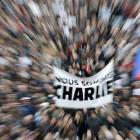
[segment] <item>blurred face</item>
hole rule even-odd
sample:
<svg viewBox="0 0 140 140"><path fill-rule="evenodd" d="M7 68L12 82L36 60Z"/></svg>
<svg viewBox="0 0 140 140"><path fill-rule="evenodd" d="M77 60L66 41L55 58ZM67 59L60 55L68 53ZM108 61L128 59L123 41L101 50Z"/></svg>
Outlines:
<svg viewBox="0 0 140 140"><path fill-rule="evenodd" d="M62 27L62 23L60 18L58 18L58 24L61 29Z"/></svg>
<svg viewBox="0 0 140 140"><path fill-rule="evenodd" d="M106 65L105 64L103 61L101 64L101 68L102 68Z"/></svg>
<svg viewBox="0 0 140 140"><path fill-rule="evenodd" d="M55 104L53 104L49 107L53 110L55 109Z"/></svg>
<svg viewBox="0 0 140 140"><path fill-rule="evenodd" d="M63 59L66 61L68 59L66 55L64 55Z"/></svg>
<svg viewBox="0 0 140 140"><path fill-rule="evenodd" d="M25 85L19 85L18 88L18 90L22 92L26 92L27 90L27 86Z"/></svg>
<svg viewBox="0 0 140 140"><path fill-rule="evenodd" d="M123 95L125 96L129 96L130 94L130 90L123 90Z"/></svg>
<svg viewBox="0 0 140 140"><path fill-rule="evenodd" d="M87 139L91 140L90 139L92 138L91 131L89 129L87 132Z"/></svg>
<svg viewBox="0 0 140 140"><path fill-rule="evenodd" d="M80 114L76 113L76 119L79 120L80 120Z"/></svg>
<svg viewBox="0 0 140 140"><path fill-rule="evenodd" d="M96 54L96 55L100 55L101 54L101 50L98 48L97 47Z"/></svg>
<svg viewBox="0 0 140 140"><path fill-rule="evenodd" d="M112 117L108 116L107 115L107 119L111 124L113 121Z"/></svg>
<svg viewBox="0 0 140 140"><path fill-rule="evenodd" d="M121 102L122 107L123 106L127 106L128 103L126 101L122 101L124 102Z"/></svg>
<svg viewBox="0 0 140 140"><path fill-rule="evenodd" d="M129 133L129 138L132 140L137 140L137 138L131 133Z"/></svg>
<svg viewBox="0 0 140 140"><path fill-rule="evenodd" d="M53 140L53 136L52 133L48 133L45 137L45 139L43 140Z"/></svg>
<svg viewBox="0 0 140 140"><path fill-rule="evenodd" d="M119 97L115 97L115 101L118 102L119 102Z"/></svg>
<svg viewBox="0 0 140 140"><path fill-rule="evenodd" d="M51 70L48 66L46 69L47 74L48 73L52 71Z"/></svg>
<svg viewBox="0 0 140 140"><path fill-rule="evenodd" d="M53 118L51 121L51 125L54 125L56 122L56 118Z"/></svg>
<svg viewBox="0 0 140 140"><path fill-rule="evenodd" d="M60 120L57 122L57 127L61 127L61 126L63 122L64 121Z"/></svg>
<svg viewBox="0 0 140 140"><path fill-rule="evenodd" d="M33 72L32 74L33 78L36 78L34 79L38 78L39 74L38 72Z"/></svg>
<svg viewBox="0 0 140 140"><path fill-rule="evenodd" d="M75 131L74 130L70 130L68 136L71 137L75 135Z"/></svg>
<svg viewBox="0 0 140 140"><path fill-rule="evenodd" d="M75 63L74 61L72 64L72 65L74 68L76 64Z"/></svg>
<svg viewBox="0 0 140 140"><path fill-rule="evenodd" d="M135 82L134 84L135 88L140 88L140 82Z"/></svg>
<svg viewBox="0 0 140 140"><path fill-rule="evenodd" d="M69 121L69 125L71 125L73 122L72 117Z"/></svg>
<svg viewBox="0 0 140 140"><path fill-rule="evenodd" d="M109 40L108 40L106 44L108 46L112 45L111 44Z"/></svg>
<svg viewBox="0 0 140 140"><path fill-rule="evenodd" d="M92 118L96 118L96 114L92 112L91 115Z"/></svg>
<svg viewBox="0 0 140 140"><path fill-rule="evenodd" d="M29 105L31 103L30 100L25 100L21 102L23 103L21 104L25 105Z"/></svg>
<svg viewBox="0 0 140 140"><path fill-rule="evenodd" d="M65 114L65 112L63 110L60 115L63 117Z"/></svg>
<svg viewBox="0 0 140 140"><path fill-rule="evenodd" d="M5 130L5 126L4 125L0 127L0 133L3 133Z"/></svg>
<svg viewBox="0 0 140 140"><path fill-rule="evenodd" d="M2 106L1 109L2 111L6 111L10 108L9 105L6 104Z"/></svg>
<svg viewBox="0 0 140 140"><path fill-rule="evenodd" d="M7 100L6 98L7 102L11 103L16 101L17 95L15 94L8 94L7 96Z"/></svg>
<svg viewBox="0 0 140 140"><path fill-rule="evenodd" d="M105 116L105 114L103 110L101 110L100 113L102 116Z"/></svg>
<svg viewBox="0 0 140 140"><path fill-rule="evenodd" d="M10 90L5 87L3 85L0 90L2 91L0 92L6 93Z"/></svg>
<svg viewBox="0 0 140 140"><path fill-rule="evenodd" d="M76 75L77 73L78 75L78 70L77 69L74 70Z"/></svg>
<svg viewBox="0 0 140 140"><path fill-rule="evenodd" d="M49 121L49 117L47 115L43 117L42 123L44 124L48 122Z"/></svg>
<svg viewBox="0 0 140 140"><path fill-rule="evenodd" d="M77 60L78 56L79 55L75 54L73 56L74 60Z"/></svg>
<svg viewBox="0 0 140 140"><path fill-rule="evenodd" d="M50 74L49 76L51 81L55 80L55 78L54 74Z"/></svg>
<svg viewBox="0 0 140 140"><path fill-rule="evenodd" d="M64 125L65 124L68 122L69 118L66 116L63 121Z"/></svg>
<svg viewBox="0 0 140 140"><path fill-rule="evenodd" d="M3 135L5 136L0 137L1 140L9 140L9 136L7 135Z"/></svg>
<svg viewBox="0 0 140 140"><path fill-rule="evenodd" d="M25 119L23 120L25 123L26 124L30 123L33 119L33 115L29 115L23 118Z"/></svg>

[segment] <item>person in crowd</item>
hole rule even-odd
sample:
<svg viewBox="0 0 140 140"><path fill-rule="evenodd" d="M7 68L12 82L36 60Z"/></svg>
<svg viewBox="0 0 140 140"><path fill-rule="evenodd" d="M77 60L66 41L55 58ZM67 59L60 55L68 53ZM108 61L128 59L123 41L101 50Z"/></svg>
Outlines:
<svg viewBox="0 0 140 140"><path fill-rule="evenodd" d="M74 123L76 125L76 129L77 135L81 140L86 131L85 119L84 118L82 112L78 111L77 113L76 111Z"/></svg>
<svg viewBox="0 0 140 140"><path fill-rule="evenodd" d="M93 133L97 140L99 140L99 137L98 136L99 130L102 125L102 123L99 117L97 116L95 111L93 110L90 111L90 116L87 120L86 125L87 125L87 129L91 131Z"/></svg>

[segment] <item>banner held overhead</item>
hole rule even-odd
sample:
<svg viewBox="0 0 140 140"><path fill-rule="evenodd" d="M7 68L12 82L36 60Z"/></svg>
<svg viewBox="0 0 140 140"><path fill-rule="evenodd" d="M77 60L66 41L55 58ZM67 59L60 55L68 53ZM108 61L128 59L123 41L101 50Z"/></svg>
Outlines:
<svg viewBox="0 0 140 140"><path fill-rule="evenodd" d="M113 71L114 67L113 65L113 61L111 61L107 66L98 73L97 74L90 77L84 78L78 77L71 74L58 68L54 67L53 66L53 71L55 76L54 87L55 85L57 92L56 90L57 97L56 102L56 106L66 108L80 109L87 108L93 108L110 103L113 101L113 96L111 88L111 86L113 82L114 73Z"/></svg>

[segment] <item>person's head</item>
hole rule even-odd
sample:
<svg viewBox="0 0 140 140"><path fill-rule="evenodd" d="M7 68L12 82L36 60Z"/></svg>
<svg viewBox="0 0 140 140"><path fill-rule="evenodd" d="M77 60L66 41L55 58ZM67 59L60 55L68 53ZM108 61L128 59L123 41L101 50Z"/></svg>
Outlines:
<svg viewBox="0 0 140 140"><path fill-rule="evenodd" d="M111 37L106 43L107 46L109 46L113 43L113 39Z"/></svg>
<svg viewBox="0 0 140 140"><path fill-rule="evenodd" d="M130 119L134 122L135 122L139 120L139 113L138 112L133 110L134 111L132 111L127 114L129 119Z"/></svg>
<svg viewBox="0 0 140 140"><path fill-rule="evenodd" d="M75 128L73 127L71 128L70 129L68 135L70 138L74 137L76 134Z"/></svg>
<svg viewBox="0 0 140 140"><path fill-rule="evenodd" d="M105 62L104 61L100 61L99 64L100 69L103 69L105 65Z"/></svg>
<svg viewBox="0 0 140 140"><path fill-rule="evenodd" d="M56 80L55 79L55 77L53 73L50 73L49 75L49 79L52 81Z"/></svg>
<svg viewBox="0 0 140 140"><path fill-rule="evenodd" d="M106 116L106 112L102 109L100 109L100 115L104 117Z"/></svg>
<svg viewBox="0 0 140 140"><path fill-rule="evenodd" d="M54 103L53 102L50 106L51 109L54 110L55 110L56 107Z"/></svg>
<svg viewBox="0 0 140 140"><path fill-rule="evenodd" d="M127 135L129 135L129 139L134 140L138 140L136 136L134 136L136 135L132 133L134 132L131 132Z"/></svg>
<svg viewBox="0 0 140 140"><path fill-rule="evenodd" d="M74 69L75 74L78 74L79 72L77 68Z"/></svg>
<svg viewBox="0 0 140 140"><path fill-rule="evenodd" d="M46 124L49 120L49 116L47 115L46 114L43 118L41 123L44 124Z"/></svg>
<svg viewBox="0 0 140 140"><path fill-rule="evenodd" d="M8 134L4 134L6 135L2 135L0 138L2 140L9 140L9 138Z"/></svg>
<svg viewBox="0 0 140 140"><path fill-rule="evenodd" d="M107 118L108 122L113 123L113 118L112 117L108 115Z"/></svg>
<svg viewBox="0 0 140 140"><path fill-rule="evenodd" d="M15 140L25 140L25 137L19 137Z"/></svg>
<svg viewBox="0 0 140 140"><path fill-rule="evenodd" d="M20 85L17 87L20 92L27 92L28 91L28 87L25 85Z"/></svg>
<svg viewBox="0 0 140 140"><path fill-rule="evenodd" d="M118 133L115 137L115 140L123 140L123 139Z"/></svg>
<svg viewBox="0 0 140 140"><path fill-rule="evenodd" d="M105 136L106 140L113 140L113 136L111 132L109 130L105 130Z"/></svg>
<svg viewBox="0 0 140 140"><path fill-rule="evenodd" d="M6 127L6 125L0 125L0 134L1 134L5 131Z"/></svg>
<svg viewBox="0 0 140 140"><path fill-rule="evenodd" d="M23 118L23 123L26 124L27 124L33 121L33 115L29 115Z"/></svg>
<svg viewBox="0 0 140 140"><path fill-rule="evenodd" d="M61 126L63 123L63 119L59 119L56 125L57 127L61 127Z"/></svg>
<svg viewBox="0 0 140 140"><path fill-rule="evenodd" d="M123 106L123 110L126 112L129 112L130 111L130 107L127 105L128 106Z"/></svg>
<svg viewBox="0 0 140 140"><path fill-rule="evenodd" d="M73 124L73 117L70 117L69 121L68 122L69 125Z"/></svg>
<svg viewBox="0 0 140 140"><path fill-rule="evenodd" d="M13 139L15 139L19 137L20 133L20 126L16 126L14 127L10 130L10 134Z"/></svg>
<svg viewBox="0 0 140 140"><path fill-rule="evenodd" d="M123 88L122 92L124 97L126 97L130 96L131 92L131 91L130 87L126 87L124 88Z"/></svg>
<svg viewBox="0 0 140 140"><path fill-rule="evenodd" d="M69 58L65 55L63 55L62 59L65 61L69 60L67 59Z"/></svg>
<svg viewBox="0 0 140 140"><path fill-rule="evenodd" d="M12 103L16 102L17 96L17 94L13 94L9 93L10 94L6 94L6 98L7 102Z"/></svg>
<svg viewBox="0 0 140 140"><path fill-rule="evenodd" d="M64 125L68 123L70 116L69 114L68 114L64 117L63 122Z"/></svg>
<svg viewBox="0 0 140 140"><path fill-rule="evenodd" d="M32 70L34 71L30 71L30 74L33 79L37 79L39 76L39 72L38 74L37 70Z"/></svg>
<svg viewBox="0 0 140 140"><path fill-rule="evenodd" d="M95 32L94 36L95 40L97 40L99 36L99 32Z"/></svg>
<svg viewBox="0 0 140 140"><path fill-rule="evenodd" d="M51 119L50 124L53 125L55 124L57 120L55 116L54 118Z"/></svg>
<svg viewBox="0 0 140 140"><path fill-rule="evenodd" d="M75 53L73 53L73 59L76 60L78 59L78 55Z"/></svg>
<svg viewBox="0 0 140 140"><path fill-rule="evenodd" d="M20 100L23 105L27 105L31 104L31 98L29 97L22 97L24 98L20 98L22 99Z"/></svg>
<svg viewBox="0 0 140 140"><path fill-rule="evenodd" d="M125 116L123 111L122 110L118 110L118 117L124 118L123 117Z"/></svg>
<svg viewBox="0 0 140 140"><path fill-rule="evenodd" d="M123 99L120 101L120 105L123 107L128 105L128 103L127 99Z"/></svg>
<svg viewBox="0 0 140 140"><path fill-rule="evenodd" d="M81 121L83 121L83 115L81 111L77 111L76 114L76 118Z"/></svg>
<svg viewBox="0 0 140 140"><path fill-rule="evenodd" d="M133 84L136 89L139 88L140 88L140 81L137 81L133 83Z"/></svg>
<svg viewBox="0 0 140 140"><path fill-rule="evenodd" d="M51 73L52 71L50 67L46 67L46 73Z"/></svg>
<svg viewBox="0 0 140 140"><path fill-rule="evenodd" d="M96 118L96 114L95 110L92 110L91 109L90 114L93 119Z"/></svg>
<svg viewBox="0 0 140 140"><path fill-rule="evenodd" d="M93 138L94 137L92 132L90 131L92 130L87 130L86 137L85 139L88 140L92 140Z"/></svg>
<svg viewBox="0 0 140 140"><path fill-rule="evenodd" d="M64 117L65 113L63 109L62 112L60 114L61 117Z"/></svg>
<svg viewBox="0 0 140 140"><path fill-rule="evenodd" d="M101 38L100 43L101 46L105 44L105 39L103 38Z"/></svg>
<svg viewBox="0 0 140 140"><path fill-rule="evenodd" d="M53 140L53 136L52 133L47 133L43 140Z"/></svg>
<svg viewBox="0 0 140 140"><path fill-rule="evenodd" d="M120 99L119 96L115 96L114 100L115 102L119 102Z"/></svg>

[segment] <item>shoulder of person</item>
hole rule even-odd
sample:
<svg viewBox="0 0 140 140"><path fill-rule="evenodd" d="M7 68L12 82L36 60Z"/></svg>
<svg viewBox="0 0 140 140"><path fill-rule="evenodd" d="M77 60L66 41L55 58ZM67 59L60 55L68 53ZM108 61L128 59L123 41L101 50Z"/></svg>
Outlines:
<svg viewBox="0 0 140 140"><path fill-rule="evenodd" d="M101 119L98 115L96 119L96 120L101 121Z"/></svg>
<svg viewBox="0 0 140 140"><path fill-rule="evenodd" d="M89 122L92 120L91 116L87 119L87 122L91 123Z"/></svg>

